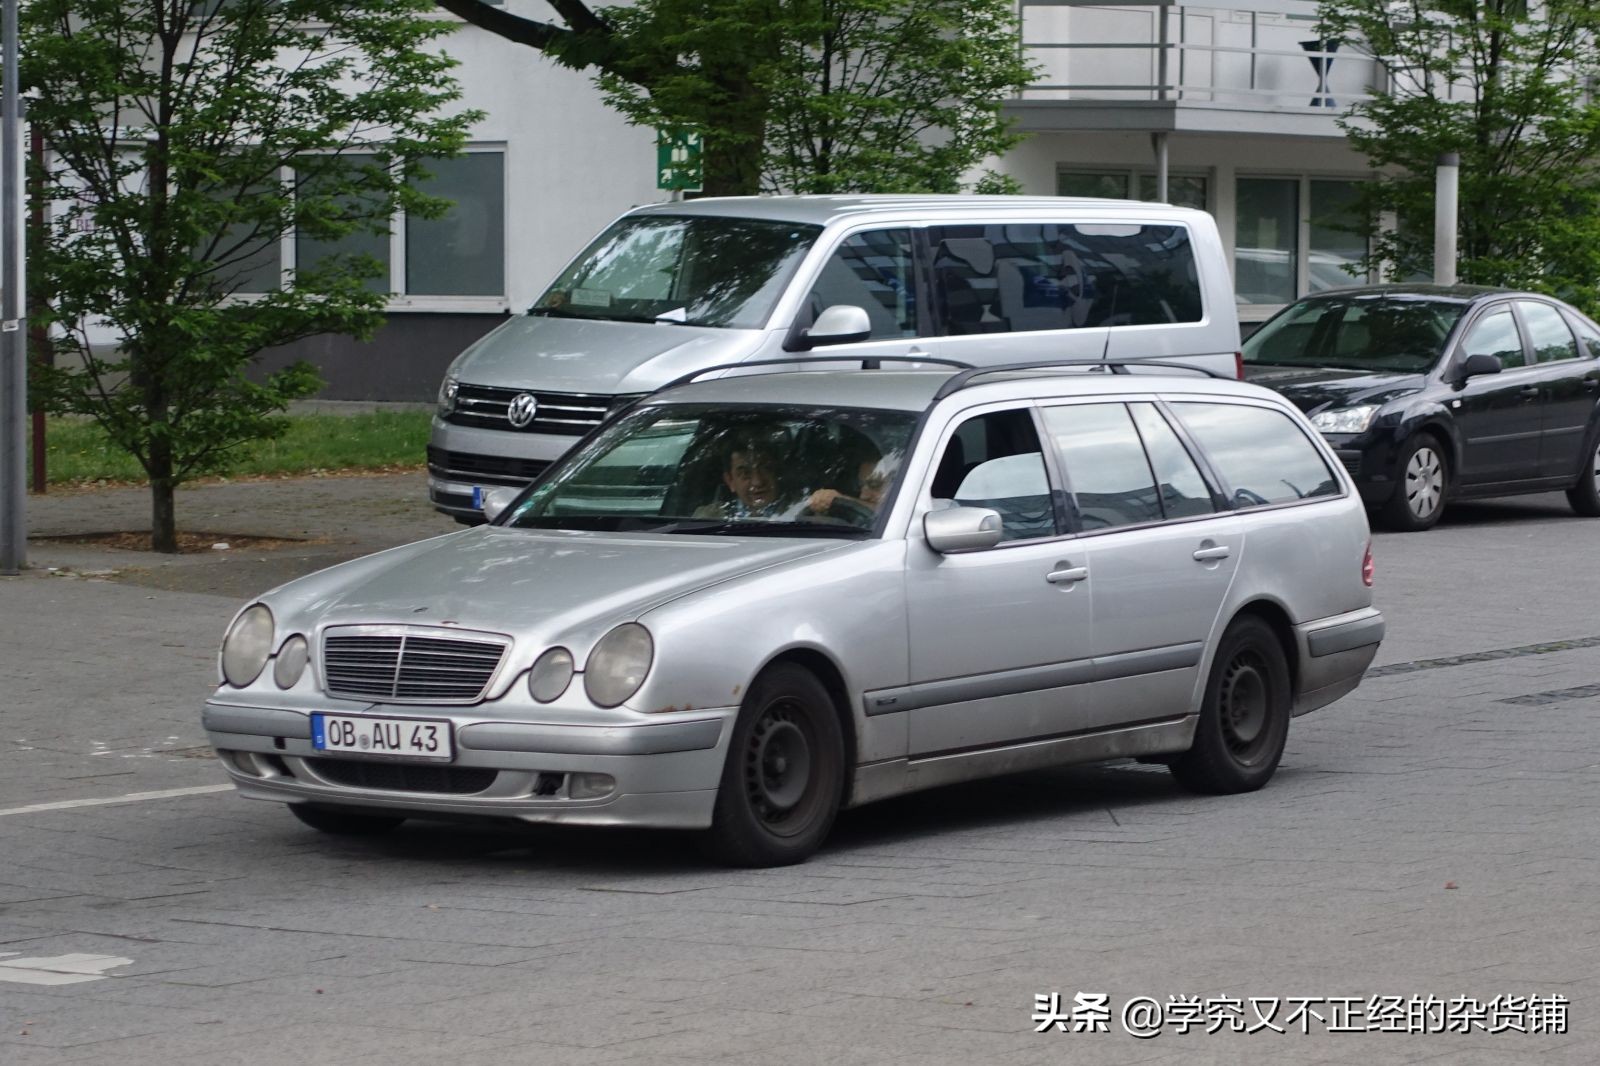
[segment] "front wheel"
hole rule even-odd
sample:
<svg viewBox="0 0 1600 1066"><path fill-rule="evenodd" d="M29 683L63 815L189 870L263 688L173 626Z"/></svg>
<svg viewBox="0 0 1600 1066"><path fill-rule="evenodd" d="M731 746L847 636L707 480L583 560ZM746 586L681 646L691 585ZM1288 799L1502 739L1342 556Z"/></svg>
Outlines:
<svg viewBox="0 0 1600 1066"><path fill-rule="evenodd" d="M392 831L406 820L402 816L355 813L347 810L323 807L301 803L289 804L289 811L304 824L325 833L344 836L356 836L377 835Z"/></svg>
<svg viewBox="0 0 1600 1066"><path fill-rule="evenodd" d="M1577 514L1587 517L1600 517L1600 438L1591 441L1587 451L1587 460L1584 470L1575 486L1567 490L1567 496L1570 504Z"/></svg>
<svg viewBox="0 0 1600 1066"><path fill-rule="evenodd" d="M1172 761L1170 768L1181 784L1193 791L1217 794L1239 793L1259 789L1273 776L1284 749L1291 712L1292 694L1285 651L1272 627L1259 617L1246 615L1233 621L1219 644L1207 684L1192 749Z"/></svg>
<svg viewBox="0 0 1600 1066"><path fill-rule="evenodd" d="M704 840L713 858L736 866L776 866L800 862L814 852L828 833L840 805L843 788L844 748L839 719L826 689L810 671L791 663L779 663L764 671L752 685L742 705L734 730L718 791L711 828Z"/></svg>
<svg viewBox="0 0 1600 1066"><path fill-rule="evenodd" d="M1436 438L1425 434L1413 438L1402 448L1397 462L1394 493L1379 513L1385 525L1394 530L1410 532L1427 530L1436 524L1443 513L1449 473L1442 447Z"/></svg>

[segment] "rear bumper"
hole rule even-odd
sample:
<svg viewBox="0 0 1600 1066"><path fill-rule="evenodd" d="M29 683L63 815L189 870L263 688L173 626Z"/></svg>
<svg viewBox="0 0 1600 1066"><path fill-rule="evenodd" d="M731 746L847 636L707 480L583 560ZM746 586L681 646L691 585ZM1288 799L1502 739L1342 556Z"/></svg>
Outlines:
<svg viewBox="0 0 1600 1066"><path fill-rule="evenodd" d="M292 803L303 802L429 817L498 817L525 822L694 829L709 826L736 708L694 711L692 717L657 716L632 724L561 725L496 721L457 722L455 759L443 765L330 757L312 748L309 715L298 711L208 703L203 717L208 737L239 793L248 798ZM612 786L601 795L592 794L596 774L612 779Z"/></svg>
<svg viewBox="0 0 1600 1066"><path fill-rule="evenodd" d="M1380 611L1374 607L1359 610L1295 626L1299 654L1293 713L1299 715L1329 704L1356 688L1375 656L1385 634L1385 623Z"/></svg>

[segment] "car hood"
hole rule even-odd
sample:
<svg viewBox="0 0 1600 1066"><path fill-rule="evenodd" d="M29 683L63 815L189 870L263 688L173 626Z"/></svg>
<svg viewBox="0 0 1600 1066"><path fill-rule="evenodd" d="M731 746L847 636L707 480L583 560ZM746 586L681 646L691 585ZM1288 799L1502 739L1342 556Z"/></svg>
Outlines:
<svg viewBox="0 0 1600 1066"><path fill-rule="evenodd" d="M1306 367L1257 366L1245 363L1245 380L1278 391L1308 415L1326 409L1361 404L1382 404L1398 397L1419 391L1427 381L1423 374L1379 371L1368 372L1337 368Z"/></svg>
<svg viewBox="0 0 1600 1066"><path fill-rule="evenodd" d="M645 323L575 319L536 315L521 315L511 318L463 352L449 370L462 382L477 385L586 393L629 393L649 391L683 374L709 365L743 360L759 347L762 331L714 328L667 323Z"/></svg>
<svg viewBox="0 0 1600 1066"><path fill-rule="evenodd" d="M486 630L522 637L562 637L630 619L661 603L734 577L848 545L846 541L518 530L487 526L408 545L331 568L283 586L264 597L286 631L345 624L395 623Z"/></svg>

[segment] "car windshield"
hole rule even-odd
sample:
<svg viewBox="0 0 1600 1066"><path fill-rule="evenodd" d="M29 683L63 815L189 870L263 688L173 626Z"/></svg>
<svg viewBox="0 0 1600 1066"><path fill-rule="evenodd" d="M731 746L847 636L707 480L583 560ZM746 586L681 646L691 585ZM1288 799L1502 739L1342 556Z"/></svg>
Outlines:
<svg viewBox="0 0 1600 1066"><path fill-rule="evenodd" d="M565 460L514 508L504 524L520 528L625 531L684 534L734 534L863 537L871 534L881 507L892 491L916 421L911 412L818 407L665 404L644 406L622 417Z"/></svg>
<svg viewBox="0 0 1600 1066"><path fill-rule="evenodd" d="M1244 363L1259 365L1311 366L1364 371L1426 372L1439 360L1447 337L1466 309L1466 303L1387 294L1316 297L1297 303L1272 320L1243 343Z"/></svg>
<svg viewBox="0 0 1600 1066"><path fill-rule="evenodd" d="M529 314L592 319L671 323L731 328L761 328L792 272L821 231L819 226L728 217L650 215L626 217L605 231L561 275L530 310Z"/></svg>

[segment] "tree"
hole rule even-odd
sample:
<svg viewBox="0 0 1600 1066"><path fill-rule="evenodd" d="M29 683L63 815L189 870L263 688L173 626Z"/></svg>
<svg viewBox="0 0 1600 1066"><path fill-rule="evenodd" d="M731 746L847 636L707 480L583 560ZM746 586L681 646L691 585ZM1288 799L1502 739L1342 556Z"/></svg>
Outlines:
<svg viewBox="0 0 1600 1066"><path fill-rule="evenodd" d="M1325 0L1321 8L1322 34L1329 39L1359 40L1391 71L1392 87L1355 106L1340 122L1352 145L1372 162L1377 178L1363 187L1358 216L1369 220L1369 267L1388 266L1396 276L1428 271L1432 264L1435 161L1442 152L1460 153L1459 277L1462 281L1533 289L1561 296L1592 312L1600 308L1600 111L1590 96L1600 72L1600 6L1589 0L1551 0L1531 6L1526 0ZM1392 230L1380 224L1387 211L1399 222Z"/></svg>
<svg viewBox="0 0 1600 1066"><path fill-rule="evenodd" d="M47 299L58 364L40 378L41 397L53 411L89 415L142 464L151 485L153 549L177 551L174 488L194 476L224 470L241 444L281 433L286 403L318 388L314 370L302 362L253 383L244 372L261 350L327 331L367 336L380 324L385 297L374 258L333 251L281 278L276 250L286 233L329 244L358 233L386 234L395 209L434 216L448 205L418 193L424 159L458 153L475 113L435 114L458 97L449 58L426 47L450 27L429 16L433 4L420 0L34 0L23 7L23 81L37 92L29 116L43 136L49 162L37 176L53 209L44 233L34 235L29 282ZM105 333L117 337L113 354L91 341Z"/></svg>
<svg viewBox="0 0 1600 1066"><path fill-rule="evenodd" d="M518 17L482 0L439 0L440 6L482 28L537 49L569 68L593 71L606 100L635 125L700 128L705 134L704 189L709 195L745 195L765 191L826 192L901 191L952 192L981 161L1017 143L1000 111L1003 101L1032 81L1033 70L1020 54L1015 5L1009 0L641 0L633 6L591 8L578 0L551 0L565 26ZM988 175L985 188L1004 189L1004 180Z"/></svg>

